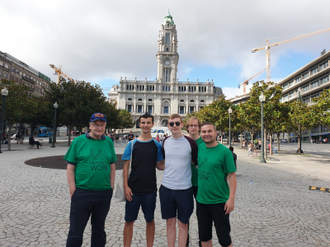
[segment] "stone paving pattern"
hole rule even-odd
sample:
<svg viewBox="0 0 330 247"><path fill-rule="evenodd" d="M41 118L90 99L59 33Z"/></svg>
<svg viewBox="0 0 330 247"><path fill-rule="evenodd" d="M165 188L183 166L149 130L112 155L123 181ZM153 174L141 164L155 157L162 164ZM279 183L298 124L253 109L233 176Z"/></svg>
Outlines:
<svg viewBox="0 0 330 247"><path fill-rule="evenodd" d="M237 175L238 185L235 203L235 209L231 215L233 246L330 246L330 193L326 192L309 190L309 186L330 187L330 153L326 151L322 152L311 151L309 155L298 156L291 150L281 151L265 164L261 164L258 159L249 157L246 150L238 148L236 143L235 151L238 156L238 168ZM23 163L27 160L42 157L64 155L67 149L67 143L58 143L55 148L50 148L50 144L46 144L40 149L27 149L27 143L23 145L12 143L13 151L8 151L2 146L3 152L0 157L0 246L65 246L66 239L69 227L69 215L70 201L65 170L29 166ZM122 246L123 240L124 212L124 203L112 203L106 222L107 246ZM157 198L157 206L155 214L156 229L154 246L166 246L166 223L161 218L159 201ZM132 246L146 246L145 235L145 222L141 211L138 219L135 223ZM191 239L190 246L197 246L197 223L194 211L191 220L190 235ZM83 246L90 246L90 223L85 229ZM116 144L116 154L121 154L125 148L125 144ZM220 246L215 235L213 229L213 240L214 246ZM157 171L159 185L164 172ZM116 176L120 176L122 171L118 170Z"/></svg>

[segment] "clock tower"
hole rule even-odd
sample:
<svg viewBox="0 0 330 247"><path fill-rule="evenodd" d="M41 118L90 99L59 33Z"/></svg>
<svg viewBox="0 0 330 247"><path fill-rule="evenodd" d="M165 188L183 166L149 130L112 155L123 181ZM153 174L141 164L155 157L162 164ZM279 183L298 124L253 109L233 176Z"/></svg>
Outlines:
<svg viewBox="0 0 330 247"><path fill-rule="evenodd" d="M178 64L179 56L177 52L177 35L176 26L169 11L167 16L166 16L159 32L158 47L158 51L156 55L157 61L157 78L160 83L165 84L172 84L176 82L177 78L177 68Z"/></svg>

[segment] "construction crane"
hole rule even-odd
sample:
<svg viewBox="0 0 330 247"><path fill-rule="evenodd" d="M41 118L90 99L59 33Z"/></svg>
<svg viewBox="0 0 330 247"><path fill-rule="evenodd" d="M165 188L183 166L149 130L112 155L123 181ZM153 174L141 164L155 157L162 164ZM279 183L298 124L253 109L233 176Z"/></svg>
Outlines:
<svg viewBox="0 0 330 247"><path fill-rule="evenodd" d="M318 31L317 31L310 33L304 34L288 39L271 44L269 44L268 38L266 41L266 45L260 48L256 48L251 50L252 53L255 53L256 51L265 50L266 52L266 81L269 82L271 78L271 60L270 47L276 46L282 44L297 40L315 35L330 31L330 28L329 28Z"/></svg>
<svg viewBox="0 0 330 247"><path fill-rule="evenodd" d="M265 71L267 69L263 69L263 70L259 72L247 80L246 80L242 83L239 85L238 86L239 89L243 84L243 94L247 93L246 92L246 86L247 86L249 81L253 78Z"/></svg>
<svg viewBox="0 0 330 247"><path fill-rule="evenodd" d="M57 69L53 64L49 64L51 65L49 66L55 70L55 73L54 74L58 76L57 79L57 84L59 84L60 80L60 78L62 75L67 78L71 81L75 83L75 80L70 77L63 72L61 70L61 66L62 68L61 64Z"/></svg>

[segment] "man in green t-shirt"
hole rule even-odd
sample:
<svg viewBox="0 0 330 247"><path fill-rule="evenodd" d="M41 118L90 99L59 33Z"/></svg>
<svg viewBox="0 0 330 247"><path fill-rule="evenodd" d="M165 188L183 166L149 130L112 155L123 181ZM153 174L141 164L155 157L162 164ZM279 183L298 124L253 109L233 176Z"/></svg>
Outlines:
<svg viewBox="0 0 330 247"><path fill-rule="evenodd" d="M110 208L110 202L112 197L115 179L115 161L117 160L112 140L104 135L107 120L103 113L95 113L91 116L89 125L90 131L85 134L74 139L64 158L67 162L67 177L71 199L70 220L70 228L67 240L66 246L81 246L83 239L83 233L90 216L91 218L92 231L91 238L91 246L105 246L106 242L106 234L104 230L106 217Z"/></svg>
<svg viewBox="0 0 330 247"><path fill-rule="evenodd" d="M198 146L203 143L204 143L201 137L200 136L200 128L202 124L200 120L196 117L190 117L186 122L186 129L189 134L189 137L195 140ZM195 164L192 163L191 166L192 175L191 182L192 182L193 194L195 198L196 199L198 188L198 169L197 169ZM189 246L189 222L188 224L188 230L187 241L186 246ZM201 246L201 242L199 240L199 246Z"/></svg>
<svg viewBox="0 0 330 247"><path fill-rule="evenodd" d="M212 246L212 223L214 223L219 242L223 246L232 246L232 243L230 235L229 213L233 211L237 182L235 173L236 171L232 154L228 148L216 141L217 132L214 124L207 122L201 126L201 134L202 140L206 143L198 145L198 180L197 209L199 236L203 247ZM229 182L227 182L227 177L229 178Z"/></svg>

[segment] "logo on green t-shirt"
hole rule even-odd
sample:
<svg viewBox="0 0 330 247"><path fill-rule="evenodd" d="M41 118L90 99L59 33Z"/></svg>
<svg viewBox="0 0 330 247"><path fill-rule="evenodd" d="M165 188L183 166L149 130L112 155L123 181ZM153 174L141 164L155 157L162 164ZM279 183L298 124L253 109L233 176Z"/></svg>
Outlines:
<svg viewBox="0 0 330 247"><path fill-rule="evenodd" d="M102 153L102 151L101 149L97 149L97 150L95 153L91 148L90 150L90 162L91 166L90 166L92 171L101 171L108 170L109 166L107 165L105 161L106 159Z"/></svg>

